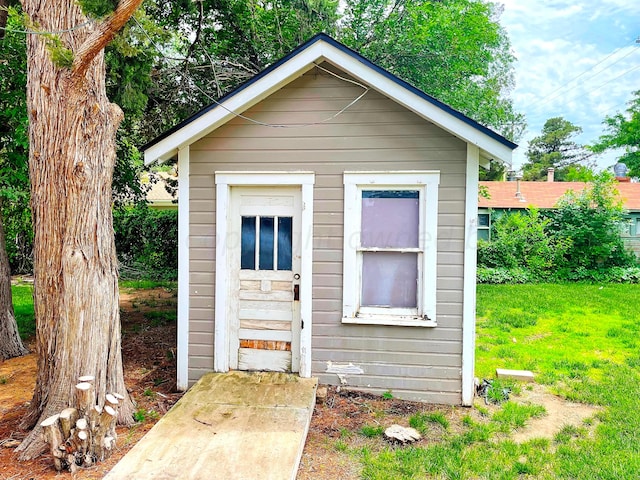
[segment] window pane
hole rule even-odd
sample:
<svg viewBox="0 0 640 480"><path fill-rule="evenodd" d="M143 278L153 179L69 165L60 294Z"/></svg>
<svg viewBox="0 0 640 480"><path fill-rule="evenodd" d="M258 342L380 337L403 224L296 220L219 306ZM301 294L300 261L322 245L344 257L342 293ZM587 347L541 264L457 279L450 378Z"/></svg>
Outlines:
<svg viewBox="0 0 640 480"><path fill-rule="evenodd" d="M411 308L417 308L417 285L418 271L417 267L418 257L417 253L381 252L364 252L362 270L362 294L361 305L373 307Z"/></svg>
<svg viewBox="0 0 640 480"><path fill-rule="evenodd" d="M292 217L280 217L278 220L278 255L277 266L278 270L292 270Z"/></svg>
<svg viewBox="0 0 640 480"><path fill-rule="evenodd" d="M256 217L242 217L241 232L241 269L249 269L251 270L255 269L255 259L256 237Z"/></svg>
<svg viewBox="0 0 640 480"><path fill-rule="evenodd" d="M398 248L410 248L419 246L419 191L367 190L362 192L361 243L361 247Z"/></svg>
<svg viewBox="0 0 640 480"><path fill-rule="evenodd" d="M274 266L274 217L260 217L260 235L259 258L259 270L273 270Z"/></svg>
<svg viewBox="0 0 640 480"><path fill-rule="evenodd" d="M478 226L481 227L489 227L489 214L478 214Z"/></svg>

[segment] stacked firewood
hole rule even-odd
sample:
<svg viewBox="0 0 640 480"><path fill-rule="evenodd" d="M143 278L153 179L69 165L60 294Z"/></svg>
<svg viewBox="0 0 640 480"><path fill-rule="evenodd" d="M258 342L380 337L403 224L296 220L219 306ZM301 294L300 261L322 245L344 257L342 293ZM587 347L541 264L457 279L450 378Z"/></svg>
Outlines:
<svg viewBox="0 0 640 480"><path fill-rule="evenodd" d="M61 413L49 417L40 424L43 429L44 440L48 443L55 467L58 471L67 470L74 472L80 467L87 467L110 456L115 447L117 435L115 430L118 405L125 398L121 395L114 393L105 395L105 404L101 406L95 404L94 376L84 376L79 378L80 383L76 384L76 392L77 408L65 408Z"/></svg>

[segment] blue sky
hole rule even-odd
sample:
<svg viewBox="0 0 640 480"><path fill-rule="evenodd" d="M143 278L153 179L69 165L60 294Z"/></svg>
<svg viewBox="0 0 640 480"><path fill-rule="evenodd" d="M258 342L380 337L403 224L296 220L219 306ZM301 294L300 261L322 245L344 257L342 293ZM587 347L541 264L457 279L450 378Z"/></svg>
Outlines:
<svg viewBox="0 0 640 480"><path fill-rule="evenodd" d="M640 90L640 43L635 43L640 37L640 0L575 0L571 1L537 0L495 0L505 7L499 21L507 29L516 58L516 85L512 95L516 109L526 115L528 127L514 155L514 167L519 168L526 159L524 154L529 140L539 134L547 118L561 116L584 129L577 141L584 144L593 143L603 132L602 119L625 109L633 91ZM616 153L608 153L598 159L598 167L602 169L615 163Z"/></svg>

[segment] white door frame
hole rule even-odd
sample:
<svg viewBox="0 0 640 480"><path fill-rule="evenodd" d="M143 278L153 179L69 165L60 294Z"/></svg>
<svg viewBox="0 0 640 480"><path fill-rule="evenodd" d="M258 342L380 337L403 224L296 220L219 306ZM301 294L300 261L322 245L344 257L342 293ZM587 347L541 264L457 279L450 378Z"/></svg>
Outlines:
<svg viewBox="0 0 640 480"><path fill-rule="evenodd" d="M219 372L228 372L230 364L230 320L227 316L228 312L228 301L230 297L229 284L229 264L227 242L231 187L238 186L300 186L302 199L301 226L301 250L300 315L304 326L300 335L300 377L311 377L312 290L313 217L313 188L315 177L314 172L299 172L257 171L245 172L219 171L215 173L216 193L216 256L215 265L216 271L215 302L214 353L214 371Z"/></svg>

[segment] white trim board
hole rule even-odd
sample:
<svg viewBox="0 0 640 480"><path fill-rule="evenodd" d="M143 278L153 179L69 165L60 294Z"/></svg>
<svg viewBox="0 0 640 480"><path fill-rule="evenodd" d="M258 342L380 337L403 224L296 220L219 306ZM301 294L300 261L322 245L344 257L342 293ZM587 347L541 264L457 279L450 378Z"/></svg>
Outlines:
<svg viewBox="0 0 640 480"><path fill-rule="evenodd" d="M229 321L227 317L229 292L228 277L228 253L225 243L228 233L228 225L230 190L233 186L300 186L302 198L301 229L302 238L301 265L300 276L307 281L301 282L300 295L301 319L304 325L300 335L300 368L299 375L307 378L311 376L312 295L313 221L313 187L316 175L312 172L270 171L262 172L258 171L244 172L215 171L216 195L216 265L214 351L214 371L219 372L228 372L230 367L229 356Z"/></svg>
<svg viewBox="0 0 640 480"><path fill-rule="evenodd" d="M424 98L359 60L353 55L322 39L318 39L270 72L237 93L230 96L218 105L149 147L145 151L145 163L149 164L157 160L164 161L175 156L177 150L198 140L233 118L235 114L243 112L321 63L325 61L371 87L422 117L466 142L478 147L483 158L494 158L510 165L513 149Z"/></svg>
<svg viewBox="0 0 640 480"><path fill-rule="evenodd" d="M467 145L466 186L465 213L465 234L463 280L463 320L462 343L462 369L461 373L462 389L462 405L470 407L473 403L474 393L473 389L474 379L475 347L476 317L476 281L477 259L477 223L478 207L479 149L472 145Z"/></svg>
<svg viewBox="0 0 640 480"><path fill-rule="evenodd" d="M184 392L188 387L189 325L189 299L190 295L189 276L189 263L190 259L189 248L189 206L190 188L189 184L190 166L189 160L190 154L189 146L178 150L178 166L180 203L178 207L178 275L177 338L177 389Z"/></svg>

